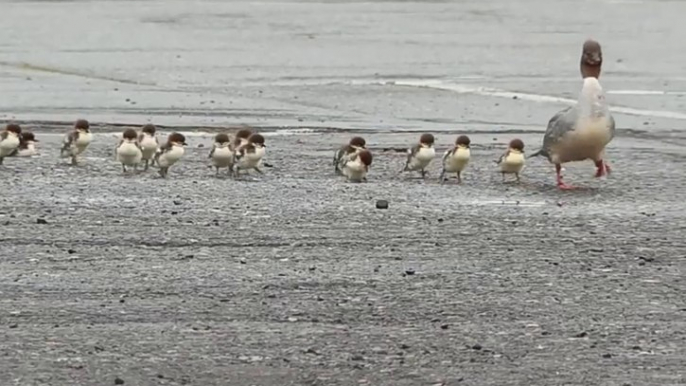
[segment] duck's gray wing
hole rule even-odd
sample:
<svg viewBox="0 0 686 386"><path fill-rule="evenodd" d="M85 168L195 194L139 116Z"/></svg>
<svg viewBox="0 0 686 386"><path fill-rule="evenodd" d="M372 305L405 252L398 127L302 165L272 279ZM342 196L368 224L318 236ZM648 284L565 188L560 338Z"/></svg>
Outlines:
<svg viewBox="0 0 686 386"><path fill-rule="evenodd" d="M539 156L544 156L550 160L550 156L549 152L551 147L557 143L565 134L574 129L578 114L578 109L574 105L558 111L549 121L545 132L541 149L531 154L528 158Z"/></svg>

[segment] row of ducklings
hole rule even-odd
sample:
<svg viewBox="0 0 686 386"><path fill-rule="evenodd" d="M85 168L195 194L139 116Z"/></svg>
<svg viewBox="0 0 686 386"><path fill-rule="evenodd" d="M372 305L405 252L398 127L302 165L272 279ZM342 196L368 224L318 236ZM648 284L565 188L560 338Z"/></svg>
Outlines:
<svg viewBox="0 0 686 386"><path fill-rule="evenodd" d="M371 152L366 146L366 142L364 138L357 136L351 139L348 144L343 146L336 151L333 158L334 172L338 175L343 175L350 181L357 182L366 181L366 177L372 162L373 157ZM443 155L439 182L444 182L448 174L455 173L459 184L462 180L461 175L469 163L470 157L470 138L465 135L459 135L456 140L454 146L446 151ZM428 167L435 157L436 153L434 146L435 139L432 134L426 133L420 136L418 143L407 150L407 156L404 168L398 173L417 171L421 173L422 179L426 177ZM499 166L504 182L506 174L514 174L518 182L520 179L519 175L525 163L524 150L524 144L522 140L516 138L511 140L507 149L496 162Z"/></svg>
<svg viewBox="0 0 686 386"><path fill-rule="evenodd" d="M186 141L184 135L176 132L170 134L164 144L160 146L156 136L156 126L147 123L139 131L129 128L124 130L114 152L116 160L121 163L123 172L127 173L127 167L132 167L136 171L140 164L144 164L144 170L148 170L150 165L157 165L161 176L166 177L170 167L180 160L185 152ZM218 176L221 168L226 168L230 176L236 177L241 170L254 170L262 175L259 166L266 152L266 147L264 137L247 129L240 129L232 140L228 134L222 133L216 135L208 156ZM333 160L334 172L338 175L342 175L352 182L366 181L373 157L364 138L356 136L335 152ZM8 124L4 132L0 133L0 165L7 156L30 156L36 154L35 142L38 142L33 133L22 131L18 124ZM444 182L447 174L455 173L459 184L463 172L470 161L470 137L461 134L455 141L455 145L444 153L439 181ZM435 157L434 138L432 134L425 133L421 135L417 144L409 148L405 164L401 172L420 171L422 178L426 177L428 167ZM71 158L71 165L78 165L78 156L84 152L92 140L89 123L83 119L79 119L65 136L61 150L61 158ZM504 180L506 174L514 174L517 180L524 165L524 143L519 139L513 139L497 162Z"/></svg>
<svg viewBox="0 0 686 386"><path fill-rule="evenodd" d="M130 128L125 130L115 149L115 157L122 165L123 172L127 173L127 167L133 167L135 172L140 164L144 161L146 171L148 167L148 163L159 166L159 173L162 177L166 177L171 166L181 159L184 154L185 138L182 134L175 132L169 135L165 144L159 147L155 134L156 127L150 123L142 127L140 133ZM254 170L259 173L263 174L259 167L266 152L265 140L262 135L247 129L240 129L232 140L227 133L220 133L215 136L213 145L208 156L218 176L221 168L226 168L229 175L236 178L242 170Z"/></svg>
<svg viewBox="0 0 686 386"><path fill-rule="evenodd" d="M170 167L180 160L185 153L186 140L183 134L174 132L169 135L166 142L160 146L156 136L156 126L147 123L138 131L131 128L125 129L115 148L114 154L117 161L121 163L123 172L127 173L127 167L132 167L136 172L140 164L144 164L144 170L148 170L150 165L157 166L162 177L166 177ZM264 136L243 128L237 132L232 141L227 134L222 133L215 136L215 141L208 156L219 174L220 168L227 168L230 176L238 176L240 170L254 170L262 174L259 165L266 151ZM38 141L33 133L22 130L19 124L9 123L0 135L0 166L6 157L25 157L37 154L35 145ZM71 158L71 165L78 165L78 157L85 151L92 141L92 135L88 120L79 119L65 136L60 151L61 158Z"/></svg>

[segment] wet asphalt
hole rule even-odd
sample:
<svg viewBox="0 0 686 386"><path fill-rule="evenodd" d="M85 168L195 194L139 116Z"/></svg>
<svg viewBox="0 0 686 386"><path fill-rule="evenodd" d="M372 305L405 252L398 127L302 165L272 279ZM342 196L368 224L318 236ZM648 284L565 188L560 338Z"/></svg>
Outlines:
<svg viewBox="0 0 686 386"><path fill-rule="evenodd" d="M6 159L0 171L0 385L686 385L686 249L682 240L686 224L684 157L683 61L677 60L680 2L654 2L649 6L655 17L643 18L647 5L641 2L524 2L377 2L193 3L149 1L136 4L110 1L2 2L8 21L0 29L0 119L16 119L39 136L39 157ZM566 165L565 180L582 188L564 193L554 187L554 168L543 159L529 159L520 183L503 183L494 163L512 137L523 138L528 153L538 148L547 119L566 102L536 99L539 95L573 99L577 88L576 56L591 28L605 45L607 98L617 109L618 134L606 151L614 173L598 180L591 162ZM162 123L160 139L174 129L188 134L188 152L164 180L153 171L125 176L112 156L120 123ZM236 180L214 174L206 161L212 136L222 126L232 132L243 124L265 133L267 150L265 173ZM332 152L356 133L365 137L375 156L368 183L348 183L333 175ZM472 158L462 184L437 182L440 156L462 132L472 138ZM95 139L77 168L58 158L60 138L77 116L92 120ZM436 133L438 154L426 180L404 173L402 149L414 143L422 130ZM436 81L423 86L387 83L404 79ZM84 36L84 22L105 26ZM613 14L624 22L600 24ZM389 209L376 209L377 200L389 201ZM637 93L631 90L661 90L663 94ZM492 89L520 94L494 94Z"/></svg>

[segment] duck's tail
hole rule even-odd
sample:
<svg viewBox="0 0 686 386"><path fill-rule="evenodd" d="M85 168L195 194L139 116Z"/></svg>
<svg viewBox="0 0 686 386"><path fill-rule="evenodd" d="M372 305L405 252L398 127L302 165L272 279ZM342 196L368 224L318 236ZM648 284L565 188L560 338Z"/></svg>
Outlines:
<svg viewBox="0 0 686 386"><path fill-rule="evenodd" d="M543 156L547 158L549 158L549 156L547 152L544 148L542 148L537 151L531 154L526 157L528 159L539 156Z"/></svg>

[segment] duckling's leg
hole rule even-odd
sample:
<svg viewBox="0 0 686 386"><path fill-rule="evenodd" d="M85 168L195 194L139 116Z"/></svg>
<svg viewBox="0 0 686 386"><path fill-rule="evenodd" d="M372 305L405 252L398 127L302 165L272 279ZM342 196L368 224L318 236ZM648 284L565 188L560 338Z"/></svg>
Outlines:
<svg viewBox="0 0 686 386"><path fill-rule="evenodd" d="M520 177L518 172L515 173L516 178L516 182L520 183L518 182L520 182Z"/></svg>
<svg viewBox="0 0 686 386"><path fill-rule="evenodd" d="M425 169L421 169L421 175L423 179L425 178L427 171L426 173Z"/></svg>
<svg viewBox="0 0 686 386"><path fill-rule="evenodd" d="M253 168L255 171L262 175L264 174L257 166Z"/></svg>
<svg viewBox="0 0 686 386"><path fill-rule="evenodd" d="M124 163L122 163L122 167L123 173L126 173L127 171L126 167Z"/></svg>
<svg viewBox="0 0 686 386"><path fill-rule="evenodd" d="M439 183L443 183L445 181L444 178L446 172L444 167L443 169L442 167L441 172L439 176L439 180L438 178Z"/></svg>
<svg viewBox="0 0 686 386"><path fill-rule="evenodd" d="M77 161L77 157L76 155L72 155L71 160L71 164L72 166L76 166L78 165Z"/></svg>
<svg viewBox="0 0 686 386"><path fill-rule="evenodd" d="M149 161L147 158L145 161L144 171L147 171L149 167Z"/></svg>
<svg viewBox="0 0 686 386"><path fill-rule="evenodd" d="M160 168L158 172L162 178L166 178L167 175L168 167L160 167Z"/></svg>
<svg viewBox="0 0 686 386"><path fill-rule="evenodd" d="M505 180L505 174L506 174L505 172L501 172L502 177L502 181L504 184Z"/></svg>
<svg viewBox="0 0 686 386"><path fill-rule="evenodd" d="M458 184L462 182L461 176L461 172L459 170L457 173L457 179Z"/></svg>

